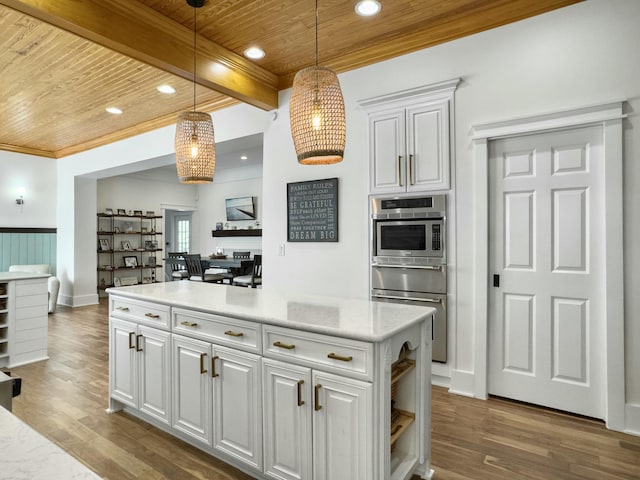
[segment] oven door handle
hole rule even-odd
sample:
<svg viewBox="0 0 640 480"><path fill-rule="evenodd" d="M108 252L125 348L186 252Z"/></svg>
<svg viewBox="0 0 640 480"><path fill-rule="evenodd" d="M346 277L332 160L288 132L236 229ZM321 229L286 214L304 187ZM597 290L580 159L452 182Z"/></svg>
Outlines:
<svg viewBox="0 0 640 480"><path fill-rule="evenodd" d="M402 300L413 301L417 301L427 303L435 303L442 304L444 299L434 298L426 298L408 297L402 296L384 295L372 294L372 297L376 298L385 299Z"/></svg>
<svg viewBox="0 0 640 480"><path fill-rule="evenodd" d="M445 266L441 265L434 265L436 266L430 265L390 265L374 263L370 266L381 268L399 268L418 269L433 270L442 271Z"/></svg>

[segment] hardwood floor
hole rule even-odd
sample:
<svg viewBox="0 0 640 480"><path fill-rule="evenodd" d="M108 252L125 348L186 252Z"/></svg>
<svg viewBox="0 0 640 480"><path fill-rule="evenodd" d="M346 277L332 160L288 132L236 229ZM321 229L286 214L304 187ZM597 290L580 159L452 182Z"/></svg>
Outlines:
<svg viewBox="0 0 640 480"><path fill-rule="evenodd" d="M108 312L105 304L73 309L62 307L49 317L49 360L11 370L23 378L22 394L14 399L13 410L16 415L106 479L117 480L139 479L160 480L242 480L252 478L239 471L149 425L123 413L107 415L108 363ZM499 399L484 401L448 394L445 389L433 387L433 419L432 462L436 480L493 480L534 479L554 480L617 479L640 480L640 438L607 430L601 422Z"/></svg>

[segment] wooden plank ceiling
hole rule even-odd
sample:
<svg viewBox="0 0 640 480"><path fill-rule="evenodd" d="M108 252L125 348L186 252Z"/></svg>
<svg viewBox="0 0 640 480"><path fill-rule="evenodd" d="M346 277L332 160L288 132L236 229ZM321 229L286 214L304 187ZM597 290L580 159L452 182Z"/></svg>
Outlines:
<svg viewBox="0 0 640 480"><path fill-rule="evenodd" d="M183 0L75 0L71 2L46 2L39 0L0 0L0 149L59 158L174 123L178 113L193 108L193 9ZM213 111L242 101L267 110L277 107L277 90L290 87L297 71L314 63L315 0L208 0L197 12L198 48L196 73L198 86L196 92L198 110ZM382 0L382 13L369 19L354 14L355 0L319 0L319 63L342 72L574 4L582 0ZM265 59L250 61L242 56L244 49L257 45L266 51ZM160 94L155 88L162 83L177 88L174 95ZM110 115L104 109L115 105L125 112L121 115Z"/></svg>

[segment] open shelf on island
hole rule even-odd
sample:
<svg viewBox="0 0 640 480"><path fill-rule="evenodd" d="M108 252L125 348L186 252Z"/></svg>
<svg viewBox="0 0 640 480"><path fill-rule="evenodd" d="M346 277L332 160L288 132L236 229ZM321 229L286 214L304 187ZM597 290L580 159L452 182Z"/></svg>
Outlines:
<svg viewBox="0 0 640 480"><path fill-rule="evenodd" d="M396 422L391 425L391 433L390 444L392 452L393 448L396 442L401 436L408 427L414 422L415 418L415 414L413 413L401 410L398 410L399 416Z"/></svg>
<svg viewBox="0 0 640 480"><path fill-rule="evenodd" d="M415 360L409 359L403 359L392 366L392 376L391 381L392 385L396 383L408 373L415 368L416 364Z"/></svg>

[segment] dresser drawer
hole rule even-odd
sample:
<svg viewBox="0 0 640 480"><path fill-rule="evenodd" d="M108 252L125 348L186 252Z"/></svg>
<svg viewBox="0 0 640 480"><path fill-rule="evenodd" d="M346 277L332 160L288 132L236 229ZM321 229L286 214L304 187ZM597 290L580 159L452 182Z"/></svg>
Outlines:
<svg viewBox="0 0 640 480"><path fill-rule="evenodd" d="M299 364L355 378L371 380L373 373L373 345L365 342L268 325L263 325L264 356Z"/></svg>
<svg viewBox="0 0 640 480"><path fill-rule="evenodd" d="M218 344L228 346L255 353L261 353L261 324L228 317L178 308L173 308L173 332Z"/></svg>
<svg viewBox="0 0 640 480"><path fill-rule="evenodd" d="M170 329L170 307L168 306L137 300L112 296L110 298L110 314L111 316L166 330Z"/></svg>

